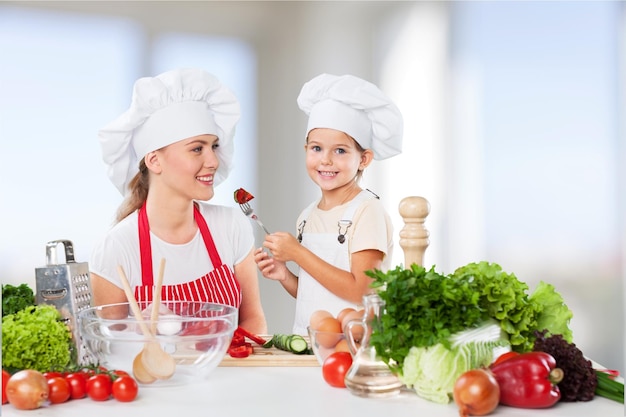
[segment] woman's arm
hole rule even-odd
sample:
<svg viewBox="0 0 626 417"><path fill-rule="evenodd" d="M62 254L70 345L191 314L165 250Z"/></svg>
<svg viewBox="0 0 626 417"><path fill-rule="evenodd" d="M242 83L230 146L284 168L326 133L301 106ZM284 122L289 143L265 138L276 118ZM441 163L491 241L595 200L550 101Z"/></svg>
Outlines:
<svg viewBox="0 0 626 417"><path fill-rule="evenodd" d="M126 303L128 300L123 289L118 287L109 281L94 273L90 273L93 302L94 306L98 306L107 304ZM128 317L128 308L123 306L114 308L106 309L106 318L111 319L118 319Z"/></svg>
<svg viewBox="0 0 626 417"><path fill-rule="evenodd" d="M242 295L242 301L239 311L239 325L243 328L255 334L267 334L267 324L264 312L261 304L256 263L255 265L253 250L251 250L244 260L234 267L235 275L241 287Z"/></svg>

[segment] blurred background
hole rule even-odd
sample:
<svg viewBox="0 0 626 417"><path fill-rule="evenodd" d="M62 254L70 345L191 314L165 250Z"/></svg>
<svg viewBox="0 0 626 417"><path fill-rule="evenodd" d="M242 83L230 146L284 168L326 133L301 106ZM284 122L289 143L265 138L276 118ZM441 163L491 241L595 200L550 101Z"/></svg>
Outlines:
<svg viewBox="0 0 626 417"><path fill-rule="evenodd" d="M128 108L134 80L177 67L199 66L211 72L232 89L241 101L242 117L236 136L235 171L216 191L215 203L234 205L232 192L241 186L254 194L253 207L269 229L295 232L297 214L319 194L305 172L303 148L306 118L295 103L302 84L320 73L353 74L378 84L398 104L405 117L404 154L387 161L376 162L366 171L362 184L380 195L393 219L397 235L404 224L397 204L406 196L419 195L428 199L432 210L425 223L431 237L424 264L446 274L469 262L494 261L534 289L539 280L553 284L575 313L571 324L576 344L586 355L608 367L624 371L624 310L626 175L625 103L626 95L626 4L620 1L496 2L464 1L382 1L316 2L297 1L19 2L0 2L0 282L35 286L35 268L45 266L45 244L53 239L73 240L77 262L87 262L93 244L110 228L121 197L105 175L96 131ZM270 332L290 332L295 304L280 285L259 277ZM402 249L396 244L394 265L404 263ZM254 226L258 245L264 238Z"/></svg>

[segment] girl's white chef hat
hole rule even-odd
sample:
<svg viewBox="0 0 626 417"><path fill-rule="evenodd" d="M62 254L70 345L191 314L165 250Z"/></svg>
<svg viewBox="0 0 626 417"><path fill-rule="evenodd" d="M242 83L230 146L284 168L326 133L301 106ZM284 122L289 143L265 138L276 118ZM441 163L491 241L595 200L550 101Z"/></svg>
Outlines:
<svg viewBox="0 0 626 417"><path fill-rule="evenodd" d="M403 120L402 115L397 107L378 87L371 83L351 75L338 76L329 74L321 74L304 84L297 100L299 107L309 116L307 134L314 128L330 128L344 132L353 138L365 149L371 149L374 154L374 159L381 160L397 155L402 152Z"/></svg>
<svg viewBox="0 0 626 417"><path fill-rule="evenodd" d="M139 171L139 161L148 153L184 139L203 134L213 134L219 137L219 146L216 150L219 166L214 179L216 185L223 181L228 175L231 169L234 149L233 140L236 125L240 116L240 108L236 97L212 75L200 69L175 69L153 77L139 78L134 85L130 108L116 119L100 130L98 134L109 178L124 196L128 191L128 184Z"/></svg>

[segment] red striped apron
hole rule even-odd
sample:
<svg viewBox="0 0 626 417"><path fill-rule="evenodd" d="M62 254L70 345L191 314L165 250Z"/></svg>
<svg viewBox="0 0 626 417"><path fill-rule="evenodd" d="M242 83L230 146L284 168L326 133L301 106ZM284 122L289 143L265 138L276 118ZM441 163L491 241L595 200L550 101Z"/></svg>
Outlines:
<svg viewBox="0 0 626 417"><path fill-rule="evenodd" d="M240 286L232 270L228 265L222 264L206 222L198 208L194 204L194 216L212 263L215 269L200 278L184 283L173 285L163 285L161 297L163 301L198 301L225 304L238 308L242 298ZM146 210L145 202L139 212L138 224L142 278L142 286L135 287L135 297L140 302L152 302L154 288L150 231Z"/></svg>

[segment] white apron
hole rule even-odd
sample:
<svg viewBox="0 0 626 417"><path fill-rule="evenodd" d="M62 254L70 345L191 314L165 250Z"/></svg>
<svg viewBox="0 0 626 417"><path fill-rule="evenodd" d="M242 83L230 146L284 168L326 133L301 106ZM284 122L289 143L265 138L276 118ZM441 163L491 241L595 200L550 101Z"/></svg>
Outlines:
<svg viewBox="0 0 626 417"><path fill-rule="evenodd" d="M294 326L292 330L294 334L306 335L310 317L312 313L318 310L326 310L335 316L344 308L351 307L356 309L358 305L337 296L324 287L301 267L299 273ZM338 241L339 234L347 235L350 229L346 230L349 221L351 225L354 214L363 201L370 198L377 198L374 194L367 190L363 190L350 202L341 218L342 225L336 233L302 233L302 245L326 262L346 271L350 271L350 252L349 247L350 239L346 238L343 244ZM304 210L302 218L306 220L311 211L320 201L316 201Z"/></svg>

